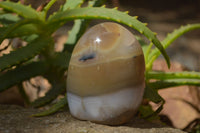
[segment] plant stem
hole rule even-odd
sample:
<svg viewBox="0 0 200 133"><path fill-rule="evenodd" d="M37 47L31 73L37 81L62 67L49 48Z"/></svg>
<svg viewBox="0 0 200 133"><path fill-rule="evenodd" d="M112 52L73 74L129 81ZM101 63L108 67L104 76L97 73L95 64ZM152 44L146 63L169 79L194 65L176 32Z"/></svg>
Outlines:
<svg viewBox="0 0 200 133"><path fill-rule="evenodd" d="M50 0L46 6L45 6L43 11L45 12L45 19L48 11L51 7L57 0Z"/></svg>
<svg viewBox="0 0 200 133"><path fill-rule="evenodd" d="M187 80L178 79L175 79L171 80L164 80L152 82L149 82L147 86L158 90L159 89L164 89L166 88L180 86L185 85L200 86L200 81L198 80L193 80L185 79Z"/></svg>
<svg viewBox="0 0 200 133"><path fill-rule="evenodd" d="M179 72L163 72L151 71L147 73L146 76L147 79L157 79L161 80L174 79L200 79L200 73L198 72L191 72L187 71Z"/></svg>

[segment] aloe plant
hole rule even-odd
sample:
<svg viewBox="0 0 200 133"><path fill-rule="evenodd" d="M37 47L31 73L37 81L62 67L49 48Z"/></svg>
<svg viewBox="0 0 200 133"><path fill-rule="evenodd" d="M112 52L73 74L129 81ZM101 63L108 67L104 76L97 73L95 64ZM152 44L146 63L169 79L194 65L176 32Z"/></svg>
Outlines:
<svg viewBox="0 0 200 133"><path fill-rule="evenodd" d="M90 22L91 19L102 19L117 22L129 26L148 38L151 43L148 46L139 36L138 39L141 44L145 54L146 70L146 85L144 98L145 98L156 103L161 103L160 108L155 112L159 112L162 108L163 103L164 105L164 100L157 92L158 89L182 85L200 85L200 73L196 72L182 72L176 73L156 72L152 71L152 65L156 58L161 54L163 55L169 68L170 66L170 62L165 50L173 41L183 34L189 31L200 28L200 24L193 24L182 27L169 34L161 43L157 38L156 34L149 29L146 24L139 21L136 16L132 16L128 15L128 12L122 12L114 8L107 8L101 5L106 1L102 0L90 0L87 7L80 7L86 1L82 0L67 0L63 6L61 6L59 10L48 16L47 14L52 5L57 1L55 0L51 0L41 11L37 11L30 6L25 5L18 3L7 1L0 2L0 6L3 10L0 11L0 43L5 39L9 38L10 39L17 37L22 39L27 42L26 46L16 49L13 51L0 57L0 92L10 88L12 85L19 85L24 81L36 76L41 75L48 79L52 86L52 88L46 94L46 96L40 98L31 103L32 106L37 107L46 105L56 99L58 95L63 94L64 96L66 90L65 86L66 82L64 73L68 68L69 61L73 48L78 40L85 31ZM54 52L54 42L52 35L54 32L69 21L74 21L74 25L69 33L68 39L64 46L64 50L60 52ZM42 116L54 113L61 108L67 105L67 99L63 98L48 110L33 116ZM156 79L156 82L150 82L150 79ZM36 58L38 54L41 58ZM155 44L155 48L151 47Z"/></svg>

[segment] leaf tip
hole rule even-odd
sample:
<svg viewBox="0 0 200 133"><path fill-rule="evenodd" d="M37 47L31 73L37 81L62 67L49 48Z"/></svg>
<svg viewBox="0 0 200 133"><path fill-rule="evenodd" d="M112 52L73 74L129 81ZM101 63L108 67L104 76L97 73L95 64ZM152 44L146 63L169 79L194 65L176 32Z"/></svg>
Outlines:
<svg viewBox="0 0 200 133"><path fill-rule="evenodd" d="M107 6L105 5L100 6L103 8L104 8Z"/></svg>
<svg viewBox="0 0 200 133"><path fill-rule="evenodd" d="M39 113L36 114L33 114L29 116L32 117L39 117L44 116Z"/></svg>
<svg viewBox="0 0 200 133"><path fill-rule="evenodd" d="M122 21L119 19L115 20L120 23Z"/></svg>
<svg viewBox="0 0 200 133"><path fill-rule="evenodd" d="M126 11L123 13L128 14L129 14L129 11Z"/></svg>
<svg viewBox="0 0 200 133"><path fill-rule="evenodd" d="M138 31L142 34L145 32L142 30Z"/></svg>
<svg viewBox="0 0 200 133"><path fill-rule="evenodd" d="M118 10L118 7L115 7L112 9L117 10Z"/></svg>
<svg viewBox="0 0 200 133"><path fill-rule="evenodd" d="M146 26L149 24L147 23L142 23Z"/></svg>
<svg viewBox="0 0 200 133"><path fill-rule="evenodd" d="M169 59L168 57L167 64L169 70L171 66L171 64Z"/></svg>

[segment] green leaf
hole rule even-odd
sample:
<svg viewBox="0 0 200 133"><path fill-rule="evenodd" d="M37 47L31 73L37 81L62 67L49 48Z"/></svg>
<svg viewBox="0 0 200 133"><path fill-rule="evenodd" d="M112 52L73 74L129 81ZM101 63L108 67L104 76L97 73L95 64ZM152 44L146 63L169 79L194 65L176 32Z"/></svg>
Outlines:
<svg viewBox="0 0 200 133"><path fill-rule="evenodd" d="M148 45L142 38L142 37L135 35L136 38L140 44L143 50L144 55L146 55L147 51Z"/></svg>
<svg viewBox="0 0 200 133"><path fill-rule="evenodd" d="M158 115L158 113L162 110L163 106L162 105L155 111L154 112L151 106L152 105L147 104L149 105L141 105L139 108L140 115L143 119L147 119L151 121L154 120L159 120L160 119Z"/></svg>
<svg viewBox="0 0 200 133"><path fill-rule="evenodd" d="M165 72L153 71L149 71L146 75L146 79L157 79L161 80L174 79L200 79L200 72L191 72L187 71L179 72Z"/></svg>
<svg viewBox="0 0 200 133"><path fill-rule="evenodd" d="M40 19L41 21L42 17L41 14L32 8L30 7L32 6L27 6L20 3L18 3L7 1L4 1L0 2L0 7L4 9L17 14L25 18L36 19Z"/></svg>
<svg viewBox="0 0 200 133"><path fill-rule="evenodd" d="M40 36L36 34L32 34L28 36L25 36L21 37L21 39L29 43L33 41L39 37Z"/></svg>
<svg viewBox="0 0 200 133"><path fill-rule="evenodd" d="M43 62L34 62L24 65L22 65L14 69L13 69L1 74L0 77L0 92L5 90L12 86L17 84L25 80L27 80L33 77L44 74L45 73L47 69L47 65Z"/></svg>
<svg viewBox="0 0 200 133"><path fill-rule="evenodd" d="M63 51L66 52L72 53L75 46L76 45L69 45L65 44L64 46L65 46Z"/></svg>
<svg viewBox="0 0 200 133"><path fill-rule="evenodd" d="M0 15L0 24L5 25L13 24L14 23L20 20L20 18L18 16L10 14L4 14Z"/></svg>
<svg viewBox="0 0 200 133"><path fill-rule="evenodd" d="M52 38L49 38L45 36L41 36L39 37L30 43L23 47L18 49L15 51L13 51L8 54L4 55L1 57L0 58L0 71L5 70L3 69L9 68L13 66L21 63L24 62L38 54L50 44L54 43L53 42Z"/></svg>
<svg viewBox="0 0 200 133"><path fill-rule="evenodd" d="M36 100L32 103L30 104L34 107L40 107L45 105L51 102L56 98L57 98L57 96L65 92L66 88L65 90L65 83L52 83L52 88L47 92L45 96L40 98Z"/></svg>
<svg viewBox="0 0 200 133"><path fill-rule="evenodd" d="M15 29L21 28L19 27L22 27L27 24L32 24L30 23L35 24L41 23L40 22L40 21L33 19L23 19L25 20L21 20L16 23L10 25L5 28L6 27L2 27L4 28L4 30L0 30L1 31L0 38L0 43L6 38L10 36L12 36L12 34L17 34L18 32L19 35L19 31ZM24 30L23 28L23 32L26 32L27 33L25 28ZM16 31L17 33L15 33Z"/></svg>
<svg viewBox="0 0 200 133"><path fill-rule="evenodd" d="M178 29L173 31L172 33L168 34L166 38L162 41L163 46L165 49L174 41L179 37L184 34L188 32L196 29L200 29L200 24L189 24L185 26L182 26ZM156 49L154 49L149 56L148 61L147 60L148 64L146 65L148 70L149 68L150 70L150 68L157 57L161 54L160 51L159 51Z"/></svg>
<svg viewBox="0 0 200 133"><path fill-rule="evenodd" d="M81 19L82 20L75 20L74 25L72 29L69 33L69 35L67 41L65 45L65 47L68 47L70 45L75 45L79 39L83 34L87 28L87 27L89 23L89 21ZM64 52L66 49L68 48L64 48Z"/></svg>
<svg viewBox="0 0 200 133"><path fill-rule="evenodd" d="M62 11L64 11L70 9L76 8L81 6L85 0L67 0L65 4L63 6Z"/></svg>
<svg viewBox="0 0 200 133"><path fill-rule="evenodd" d="M43 11L45 15L45 19L47 14L47 13L49 10L57 0L50 0L50 2L49 0L47 4L44 8Z"/></svg>
<svg viewBox="0 0 200 133"><path fill-rule="evenodd" d="M60 53L56 53L54 57L51 61L51 65L55 67L62 68L60 69L65 69L66 70L68 68L70 59L71 57L71 53L67 52L58 52Z"/></svg>
<svg viewBox="0 0 200 133"><path fill-rule="evenodd" d="M0 27L0 35L3 35L5 31L6 31L8 27L7 27L3 26L5 27ZM0 39L2 40L4 39ZM1 42L2 42L3 41L1 41ZM0 45L1 45L1 44L0 43Z"/></svg>
<svg viewBox="0 0 200 133"><path fill-rule="evenodd" d="M88 2L88 6L94 7L98 7L102 5L107 1L105 0L92 0Z"/></svg>
<svg viewBox="0 0 200 133"><path fill-rule="evenodd" d="M8 13L4 10L0 10L0 15L1 15Z"/></svg>
<svg viewBox="0 0 200 133"><path fill-rule="evenodd" d="M170 63L169 58L166 53L166 52L160 42L157 38L155 34L148 28L147 28L145 24L137 20L137 17L132 17L127 14L127 12L124 13L119 11L114 8L115 9L111 9L100 7L102 8L92 7L88 7L84 8L79 8L68 10L61 12L59 12L51 16L48 20L49 26L53 31L68 21L76 19L103 19L115 21L119 23L121 23L133 28L140 32L140 33L145 35L149 40L153 42L155 46L159 49L165 58L168 64L169 67L170 65Z"/></svg>
<svg viewBox="0 0 200 133"><path fill-rule="evenodd" d="M153 45L151 42L149 45L140 37L135 35L136 38L140 44L142 48L144 54L145 60L145 65L148 58L149 54L151 50L151 48Z"/></svg>
<svg viewBox="0 0 200 133"><path fill-rule="evenodd" d="M30 35L34 34L38 34L41 32L39 31L37 26L33 24L26 24L13 30L11 31L13 32L11 32L5 37L8 38L21 37ZM6 29L11 27L8 26L6 27L0 27L0 33L1 35L4 34L5 30L8 30Z"/></svg>
<svg viewBox="0 0 200 133"><path fill-rule="evenodd" d="M192 79L172 79L170 80L164 80L152 82L148 83L148 86L158 90L159 89L164 89L166 88L179 86L184 85L189 85L200 86L200 80Z"/></svg>
<svg viewBox="0 0 200 133"><path fill-rule="evenodd" d="M142 112L144 113L141 113L145 116L142 116L146 119L151 119L156 117L159 112L163 109L163 104L164 106L165 101L158 93L158 91L153 87L155 86L150 86L149 83L146 83L146 86L144 94L144 98L157 104L161 104L156 110L155 112L151 112L151 111L147 113ZM141 107L140 110L141 112Z"/></svg>
<svg viewBox="0 0 200 133"><path fill-rule="evenodd" d="M31 116L38 117L45 116L55 113L65 106L67 105L67 97L65 96L66 97L62 98L56 103L51 107L50 108L50 109L44 111L36 114L34 114Z"/></svg>
<svg viewBox="0 0 200 133"><path fill-rule="evenodd" d="M144 98L149 100L155 103L159 103L165 100L159 95L157 91L154 87L154 86L149 85L149 84L150 83L146 84L146 86L144 94Z"/></svg>

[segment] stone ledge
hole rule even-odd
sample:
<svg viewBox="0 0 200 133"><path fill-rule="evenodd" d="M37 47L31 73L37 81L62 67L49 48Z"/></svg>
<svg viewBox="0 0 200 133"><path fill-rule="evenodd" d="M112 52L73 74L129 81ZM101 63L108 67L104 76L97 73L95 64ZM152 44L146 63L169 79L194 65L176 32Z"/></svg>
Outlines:
<svg viewBox="0 0 200 133"><path fill-rule="evenodd" d="M156 132L157 133L184 133L184 132L178 129L176 129L157 124L148 122L144 120L136 118L134 120L127 124L122 126L109 126L97 124L86 121L82 121L75 119L66 111L60 112L53 115L48 116L44 117L31 117L30 115L38 112L38 110L34 109L26 109L19 106L9 105L0 105L0 133L145 133L149 132L152 133Z"/></svg>

